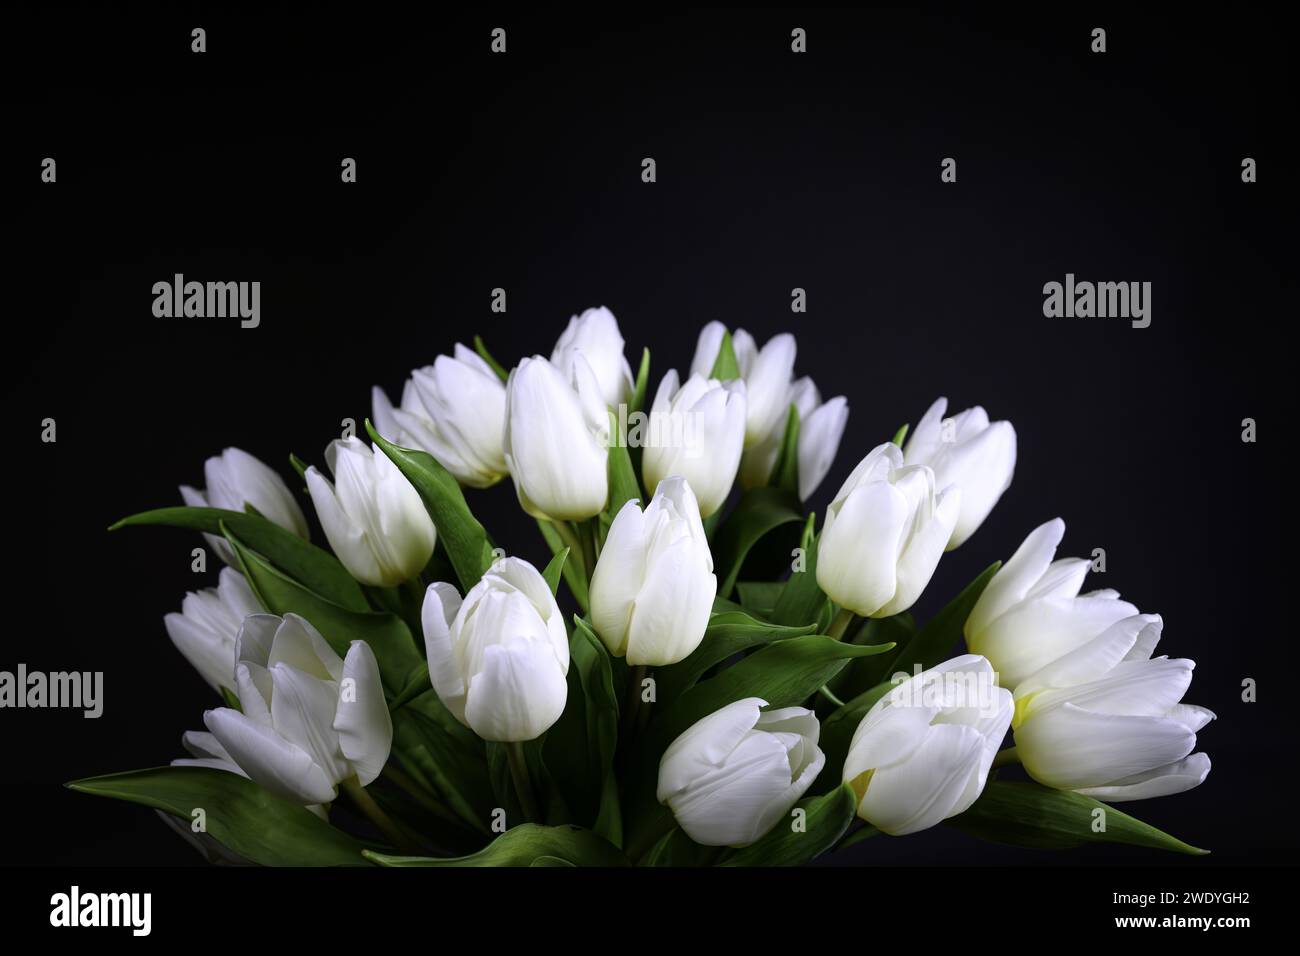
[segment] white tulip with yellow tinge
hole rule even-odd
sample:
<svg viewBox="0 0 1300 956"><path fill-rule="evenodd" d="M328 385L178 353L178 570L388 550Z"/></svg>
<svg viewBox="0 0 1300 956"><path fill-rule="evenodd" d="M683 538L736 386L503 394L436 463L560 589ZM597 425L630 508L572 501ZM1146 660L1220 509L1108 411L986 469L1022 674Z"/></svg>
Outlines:
<svg viewBox="0 0 1300 956"><path fill-rule="evenodd" d="M1016 687L1014 733L1018 756L1031 777L1048 787L1079 792L1107 802L1128 801L1178 793L1199 785L1209 773L1210 759L1203 753L1194 753L1198 732L1216 716L1206 708L1180 703L1190 684L1194 662L1187 659L1151 658L1164 624L1158 615L1135 615L1119 621L1085 644L1049 663Z"/></svg>
<svg viewBox="0 0 1300 956"><path fill-rule="evenodd" d="M898 836L926 829L969 808L982 792L991 766L1012 719L1012 694L998 686L990 663L977 655L962 655L910 678L890 690L865 715L854 734L844 766L843 781L852 785L858 797L858 816L887 833Z"/></svg>

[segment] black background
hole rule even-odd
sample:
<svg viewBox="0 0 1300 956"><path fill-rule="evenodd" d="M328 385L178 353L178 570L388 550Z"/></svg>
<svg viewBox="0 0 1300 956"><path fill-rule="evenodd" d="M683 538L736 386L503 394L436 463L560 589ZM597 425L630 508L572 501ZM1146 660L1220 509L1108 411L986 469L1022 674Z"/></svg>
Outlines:
<svg viewBox="0 0 1300 956"><path fill-rule="evenodd" d="M238 16L183 3L161 12L61 8L7 19L6 185L28 216L10 225L23 253L8 284L32 298L9 313L3 357L5 406L15 427L4 475L7 628L0 668L104 670L106 711L99 721L60 711L2 711L4 863L195 863L198 857L146 810L64 791L64 780L167 762L215 699L167 641L161 616L216 576L190 573L191 535L160 529L103 530L119 516L178 501L177 484L201 484L203 459L236 444L290 474L290 451L316 463L345 418L364 419L375 382L397 395L406 372L480 332L503 361L548 352L570 314L603 303L618 315L633 360L649 345L653 379L688 364L699 326L715 318L765 338L787 329L799 337L798 369L853 409L839 458L811 504L819 513L859 457L942 394L1015 422L1021 451L1015 483L978 534L944 560L917 609L922 618L1045 519L1066 518L1065 555L1106 548L1109 571L1090 580L1165 618L1163 652L1199 663L1189 699L1220 714L1199 737L1215 768L1197 791L1122 808L1214 853L1193 866L1280 861L1296 850L1294 721L1286 670L1294 634L1277 623L1295 585L1281 556L1295 506L1275 453L1290 426L1294 195L1282 134L1294 121L1294 83L1282 25L1242 7L1228 14L988 11L671 11L358 13L356 9ZM1183 860L1120 846L1050 854L996 846L941 827L904 840L871 839L836 862L1092 864ZM196 279L262 281L262 327L243 331L235 320L154 319L151 285L178 272ZM1138 331L1122 320L1043 318L1041 285L1069 271L1083 279L1152 281L1153 325ZM546 549L506 483L469 500L502 545L540 562ZM488 52L492 27L508 29L508 54ZM1092 27L1108 29L1108 53L1088 52ZM957 158L959 183L940 183L940 159ZM39 183L42 157L58 159L58 183ZM1242 157L1258 159L1259 183L1240 182ZM808 54L790 53L792 27L808 30ZM207 29L208 53L190 53L191 27ZM489 312L491 289L508 290L508 314ZM358 160L358 183L340 183L342 157ZM1260 420L1259 444L1239 439L1246 416ZM790 313L793 287L807 289L808 314ZM44 417L58 420L58 443L38 441ZM1240 702L1245 677L1259 680L1259 703ZM641 183L640 160L657 160L658 182Z"/></svg>

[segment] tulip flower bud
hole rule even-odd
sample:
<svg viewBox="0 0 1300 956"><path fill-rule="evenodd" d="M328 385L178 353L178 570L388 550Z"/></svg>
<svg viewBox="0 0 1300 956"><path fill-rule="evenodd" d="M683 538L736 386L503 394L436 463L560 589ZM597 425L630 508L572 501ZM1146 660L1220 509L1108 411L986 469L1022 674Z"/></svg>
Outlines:
<svg viewBox="0 0 1300 956"><path fill-rule="evenodd" d="M841 396L822 403L819 391L810 377L804 377L792 384L787 405L795 405L800 421L797 450L800 500L807 500L821 483L833 462L847 423L848 413L847 400ZM780 452L785 433L786 419L781 417L774 429L761 442L746 449L741 462L740 475L742 483L746 488L761 486L768 482Z"/></svg>
<svg viewBox="0 0 1300 956"><path fill-rule="evenodd" d="M1013 706L1011 693L996 686L996 677L988 661L976 655L962 655L912 677L892 688L865 715L854 734L844 766L843 780L851 784L858 796L858 816L887 833L900 836L926 829L969 808L982 792L993 761L1011 722Z"/></svg>
<svg viewBox="0 0 1300 956"><path fill-rule="evenodd" d="M890 442L873 449L852 472L829 507L818 544L817 583L834 602L862 616L885 617L907 610L918 598L929 581L949 539L960 508L960 491L954 487L936 494L934 474L927 466L903 466L901 451Z"/></svg>
<svg viewBox="0 0 1300 956"><path fill-rule="evenodd" d="M761 712L767 701L751 697L732 703L696 722L669 745L660 762L656 799L670 807L679 826L694 841L700 845L743 847L756 842L786 816L822 770L826 757L817 745L820 727L812 711L797 706Z"/></svg>
<svg viewBox="0 0 1300 956"><path fill-rule="evenodd" d="M940 397L929 408L908 439L904 452L906 465L927 465L935 472L937 488L944 489L954 484L961 488L961 511L946 550L952 550L964 543L983 522L1012 481L1016 461L1017 445L1015 430L1009 421L1001 421L990 424L986 411L978 405L950 418L944 417L948 399Z"/></svg>
<svg viewBox="0 0 1300 956"><path fill-rule="evenodd" d="M1036 528L989 582L968 617L964 629L968 649L990 659L1003 685L1014 689L1031 674L1065 654L1076 649L1118 621L1138 613L1133 605L1120 599L1117 591L1107 590L1078 594L1091 564L1087 559L1052 560L1066 528L1059 517Z"/></svg>
<svg viewBox="0 0 1300 956"><path fill-rule="evenodd" d="M182 603L182 612L166 614L164 623L169 636L177 648L207 683L218 692L224 687L234 690L235 685L236 643L240 628L245 618L263 611L242 574L230 568L222 568L218 586L187 594Z"/></svg>
<svg viewBox="0 0 1300 956"><path fill-rule="evenodd" d="M507 415L504 436L505 456L522 508L532 516L550 520L579 520L593 517L604 508L608 495L607 461L610 430L609 414L594 373L582 353L572 356L572 377L566 378L552 363L540 356L524 359L510 374L507 386Z"/></svg>
<svg viewBox="0 0 1300 956"><path fill-rule="evenodd" d="M604 405L615 407L631 398L634 386L632 372L624 354L624 341L615 318L610 310L603 307L586 309L581 315L572 316L565 330L558 340L550 359L567 381L574 378L574 360L579 353L585 358L595 376Z"/></svg>
<svg viewBox="0 0 1300 956"><path fill-rule="evenodd" d="M336 556L353 577L366 585L392 587L419 574L431 558L436 540L436 529L417 491L386 455L356 438L332 441L324 456L336 481L332 484L313 466L305 472L308 488L327 538Z"/></svg>
<svg viewBox="0 0 1300 956"><path fill-rule="evenodd" d="M648 420L648 434L643 449L643 477L650 494L667 475L679 475L687 478L698 499L701 516L708 517L724 503L734 482L744 440L745 422L745 385L739 381L724 383L694 375L679 388L677 370L670 370L664 377L657 391Z"/></svg>
<svg viewBox="0 0 1300 956"><path fill-rule="evenodd" d="M1017 686L1014 728L1017 752L1029 776L1049 787L1076 791L1107 802L1129 801L1172 794L1191 789L1203 782L1211 767L1208 755L1193 752L1197 732L1216 716L1210 709L1179 703L1190 684L1194 661L1184 659L1150 658L1161 634L1162 622L1158 615L1136 615L1119 621L1088 642L1048 664Z"/></svg>
<svg viewBox="0 0 1300 956"><path fill-rule="evenodd" d="M567 698L568 640L563 618L546 581L530 563L517 558L505 558L496 562L462 600L452 584L430 584L425 596L422 621L431 683L445 707L458 719L485 740L505 742L531 741L546 731L561 716Z"/></svg>
<svg viewBox="0 0 1300 956"><path fill-rule="evenodd" d="M181 485L180 493L185 504L191 507L209 507L245 513L249 504L266 519L304 539L309 539L309 531L303 512L282 478L260 460L238 448L226 448L221 455L208 458L204 464L205 490ZM204 537L212 549L228 564L234 564L236 559L228 543L221 536L205 533Z"/></svg>
<svg viewBox="0 0 1300 956"><path fill-rule="evenodd" d="M613 656L626 658L630 665L665 666L682 660L697 648L707 628L717 587L712 558L693 492L686 479L676 476L663 479L644 513L635 499L626 503L614 518L590 583L590 604L593 627Z"/></svg>
<svg viewBox="0 0 1300 956"><path fill-rule="evenodd" d="M505 386L488 364L476 353L457 342L453 357L438 355L433 365L415 370L404 385L400 407L394 408L383 390L375 386L372 393L375 427L386 440L426 451L463 484L479 488L492 486L508 473L502 443L505 418Z"/></svg>
<svg viewBox="0 0 1300 956"><path fill-rule="evenodd" d="M392 725L376 659L368 644L354 640L342 660L313 626L300 616L257 614L246 619L238 639L237 690L242 711L223 707L205 713L206 726L243 774L276 795L304 805L330 803L337 795L337 785L355 776L364 787L378 776L388 758L392 740Z"/></svg>

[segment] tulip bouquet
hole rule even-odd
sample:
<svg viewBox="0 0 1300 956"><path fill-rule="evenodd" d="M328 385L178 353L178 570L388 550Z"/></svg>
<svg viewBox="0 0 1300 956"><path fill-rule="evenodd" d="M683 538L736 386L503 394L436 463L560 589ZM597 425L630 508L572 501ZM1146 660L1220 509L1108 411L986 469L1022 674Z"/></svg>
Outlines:
<svg viewBox="0 0 1300 956"><path fill-rule="evenodd" d="M995 841L1044 848L1108 841L1201 852L1109 805L1192 789L1208 775L1209 757L1192 751L1211 712L1183 702L1194 663L1153 656L1163 623L1106 590L1080 593L1091 562L1054 556L1065 531L1059 518L1032 531L1005 565L994 563L925 622L910 613L944 554L969 541L1013 479L1017 434L976 407L949 417L944 399L860 459L819 523L802 506L828 472L846 426L848 403L795 376L795 339L779 334L760 348L750 335L712 322L702 330L688 375L667 371L649 400L649 350L633 375L615 317L602 307L572 318L550 357L526 357L508 372L479 340L412 372L396 406L376 387L367 442L350 434L324 451L327 472L289 456L330 547L314 545L298 498L278 473L236 448L206 462L204 490L181 488L184 504L127 517L119 525L164 525L201 533L225 564L215 588L188 595L165 629L218 698L171 766L79 780L73 788L151 806L213 861L303 865L794 865L879 834L898 836L943 824ZM474 516L466 494L509 478L551 556L544 562L505 553Z"/></svg>

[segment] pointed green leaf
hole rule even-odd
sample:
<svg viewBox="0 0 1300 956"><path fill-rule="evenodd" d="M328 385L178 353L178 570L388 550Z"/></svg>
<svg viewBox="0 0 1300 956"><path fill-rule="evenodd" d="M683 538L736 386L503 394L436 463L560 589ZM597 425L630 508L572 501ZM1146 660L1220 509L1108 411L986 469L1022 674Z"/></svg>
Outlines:
<svg viewBox="0 0 1300 956"><path fill-rule="evenodd" d="M629 865L626 859L614 846L590 831L570 826L547 827L535 824L522 824L502 833L489 846L475 854L454 858L406 857L367 852L366 857L384 866L413 867L476 866L530 866L545 857L551 865L555 859L576 866L616 867Z"/></svg>
<svg viewBox="0 0 1300 956"><path fill-rule="evenodd" d="M477 353L489 366L504 383L508 378L508 372L491 354L481 336L475 335L473 340L474 348Z"/></svg>
<svg viewBox="0 0 1300 956"><path fill-rule="evenodd" d="M341 657L346 655L352 641L364 640L375 654L387 692L391 696L398 694L412 682L424 661L405 623L394 614L353 611L328 601L277 570L259 554L249 549L223 520L221 527L236 556L250 586L264 608L273 614L295 613L309 621Z"/></svg>
<svg viewBox="0 0 1300 956"><path fill-rule="evenodd" d="M223 522L237 535L247 548L257 552L281 572L327 600L354 611L368 611L370 607L360 586L333 555L258 515L221 509L177 506L153 510L130 516L115 523L110 530L131 526L153 525L185 529L221 536Z"/></svg>
<svg viewBox="0 0 1300 956"><path fill-rule="evenodd" d="M769 487L758 487L750 490L742 496L736 507L717 529L712 545L716 571L719 580L718 595L729 597L746 558L754 546L765 536L777 529L790 524L803 522L797 497L781 489Z"/></svg>
<svg viewBox="0 0 1300 956"><path fill-rule="evenodd" d="M554 595L557 593L559 582L569 554L569 547L564 547L562 551L555 554L541 574Z"/></svg>
<svg viewBox="0 0 1300 956"><path fill-rule="evenodd" d="M896 432L891 441L895 445L901 448L909 430L909 425L904 423Z"/></svg>
<svg viewBox="0 0 1300 956"><path fill-rule="evenodd" d="M208 834L228 849L250 861L266 866L365 866L362 854L367 845L325 822L304 807L275 796L239 774L208 768L181 766L169 766L87 778L66 785L77 792L123 800L160 810L191 824L194 810L203 809Z"/></svg>
<svg viewBox="0 0 1300 956"><path fill-rule="evenodd" d="M797 498L799 490L798 469L798 444L801 424L797 407L792 404L788 411L785 428L778 453L768 484L782 489Z"/></svg>
<svg viewBox="0 0 1300 956"><path fill-rule="evenodd" d="M445 468L426 452L400 447L384 439L367 419L365 425L373 441L390 458L419 494L436 527L439 540L447 552L464 592L473 587L493 562L493 550L485 530L471 512L458 482Z"/></svg>
<svg viewBox="0 0 1300 956"><path fill-rule="evenodd" d="M586 578L579 560L580 555L570 553L574 560L566 560L562 568L562 576L575 600L585 613L589 606L588 588ZM552 522L538 519L536 523L553 555L558 555L561 550L570 550Z"/></svg>
<svg viewBox="0 0 1300 956"><path fill-rule="evenodd" d="M769 833L748 847L731 852L717 865L734 867L747 866L801 866L830 850L846 831L856 816L856 795L847 783L822 796L805 798L796 805L804 813L802 830L793 828L794 817L790 814L781 819Z"/></svg>
<svg viewBox="0 0 1300 956"><path fill-rule="evenodd" d="M755 647L812 633L814 626L810 624L802 627L784 627L761 621L742 611L725 611L712 614L704 636L699 646L681 662L655 669L657 700L661 704L671 701L696 684L710 668L734 655Z"/></svg>
<svg viewBox="0 0 1300 956"><path fill-rule="evenodd" d="M724 382L740 378L741 374L735 353L732 337L729 331L724 331L718 354L712 367L709 377Z"/></svg>
<svg viewBox="0 0 1300 956"><path fill-rule="evenodd" d="M1032 782L1012 781L990 781L977 801L964 813L947 820L946 824L989 841L1034 848L1071 848L1087 843L1121 843L1194 855L1203 855L1207 853L1097 800L1074 792L1053 790Z"/></svg>
<svg viewBox="0 0 1300 956"><path fill-rule="evenodd" d="M651 354L649 348L644 348L636 379L631 403L629 407L630 413L644 410L647 396Z"/></svg>

